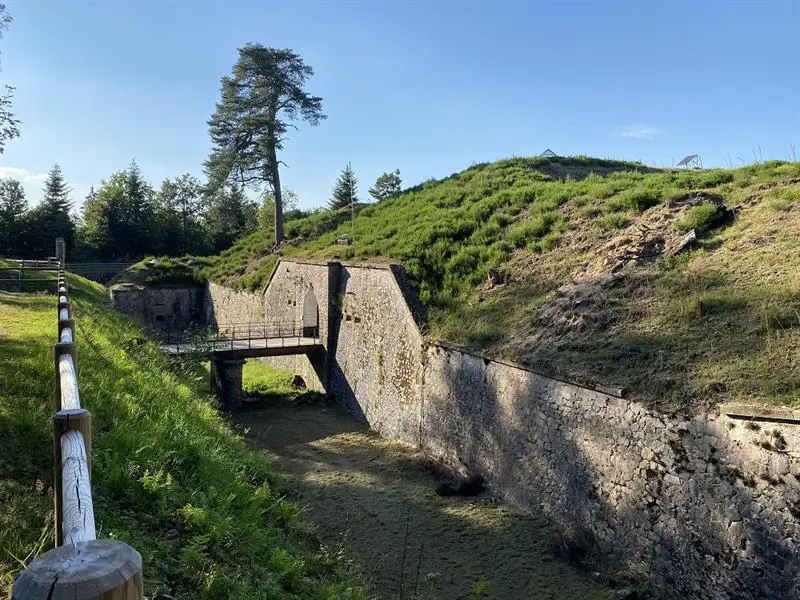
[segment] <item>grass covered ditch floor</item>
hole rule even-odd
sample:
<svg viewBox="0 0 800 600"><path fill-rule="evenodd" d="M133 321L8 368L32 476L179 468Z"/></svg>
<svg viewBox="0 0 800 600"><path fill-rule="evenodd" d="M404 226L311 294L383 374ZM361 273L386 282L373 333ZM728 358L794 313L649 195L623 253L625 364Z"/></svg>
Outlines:
<svg viewBox="0 0 800 600"><path fill-rule="evenodd" d="M340 409L317 402L291 402L271 394L269 398L252 405L234 417L234 423L250 447L287 474L283 485L286 496L295 499L305 518L316 526L322 541L331 551L349 557L365 586L381 598L455 599L484 598L516 600L610 598L614 592L591 573L564 557L557 534L543 519L522 516L486 498L440 497L434 491L439 480L422 454L405 445L380 438ZM271 384L286 391L292 377L250 360L245 367L245 389L262 391Z"/></svg>
<svg viewBox="0 0 800 600"><path fill-rule="evenodd" d="M265 456L252 454L213 406L202 371L171 365L152 344L136 342L143 334L129 319L110 310L104 289L79 278L70 278L79 349L78 366L82 402L93 414L93 497L99 537L124 540L144 556L145 598L329 599L366 597L349 580L346 564L322 547L314 530L304 522L296 505L277 494L275 468ZM14 576L30 561L53 546L52 451L52 417L54 410L53 344L56 337L56 301L54 295L0 293L0 597L8 597Z"/></svg>

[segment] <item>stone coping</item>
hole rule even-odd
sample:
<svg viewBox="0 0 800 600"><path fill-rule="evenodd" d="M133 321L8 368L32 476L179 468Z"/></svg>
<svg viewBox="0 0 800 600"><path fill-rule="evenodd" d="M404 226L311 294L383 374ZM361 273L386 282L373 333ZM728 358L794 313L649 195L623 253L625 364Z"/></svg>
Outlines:
<svg viewBox="0 0 800 600"><path fill-rule="evenodd" d="M624 399L624 391L623 389L597 384L594 387L551 374L544 373L528 366L503 359L497 358L492 358L473 350L461 347L450 342L442 340L429 340L425 340L428 346L441 348L445 350L457 352L481 359L487 363L491 362L534 374L544 378L549 379L590 391L595 392L622 399Z"/></svg>
<svg viewBox="0 0 800 600"><path fill-rule="evenodd" d="M719 406L719 412L729 417L753 420L800 424L800 410L782 406L775 407L764 405L751 405L743 403L727 403Z"/></svg>

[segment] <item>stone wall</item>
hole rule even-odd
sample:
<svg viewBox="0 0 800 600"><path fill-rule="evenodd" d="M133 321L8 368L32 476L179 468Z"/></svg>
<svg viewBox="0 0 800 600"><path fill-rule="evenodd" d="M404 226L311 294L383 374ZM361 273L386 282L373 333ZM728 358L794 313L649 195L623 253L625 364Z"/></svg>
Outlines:
<svg viewBox="0 0 800 600"><path fill-rule="evenodd" d="M391 269L343 265L337 293L341 313L336 337L335 356L331 366L329 392L352 412L367 421L371 427L386 437L415 443L419 441L421 397L424 374L423 365L423 340Z"/></svg>
<svg viewBox="0 0 800 600"><path fill-rule="evenodd" d="M300 355L262 359L267 363L278 367L291 369L294 373L302 377L309 389L323 391L328 388L327 379L330 369L330 357L334 354L335 342L335 325L338 308L336 288L340 272L340 264L310 261L304 262L281 261L276 267L264 294L264 304L268 322L302 323L304 316L304 305L309 298L314 298L318 307L318 323L320 340L326 351L322 357Z"/></svg>
<svg viewBox="0 0 800 600"><path fill-rule="evenodd" d="M302 301L311 289L319 300L321 329L328 359L316 365L303 356L269 360L273 364L290 368L314 386L321 386L382 435L415 444L462 471L483 473L492 489L510 503L533 514L545 514L569 536L613 556L636 573L654 578L669 598L800 598L795 578L800 569L796 541L800 535L800 427L791 419L775 422L740 419L717 413L683 421L650 412L643 405L538 374L528 369L425 341L418 326L424 319L398 268L283 261L277 267L263 298L268 318L301 318Z"/></svg>
<svg viewBox="0 0 800 600"><path fill-rule="evenodd" d="M265 318L264 303L262 295L250 292L233 290L223 286L210 282L206 285L204 307L204 318L205 324L215 327L221 324L263 322Z"/></svg>
<svg viewBox="0 0 800 600"><path fill-rule="evenodd" d="M204 290L203 286L156 286L147 288L128 283L114 285L110 290L110 297L114 308L133 317L140 325L165 331L170 330L184 330L193 325L199 324L203 321Z"/></svg>
<svg viewBox="0 0 800 600"><path fill-rule="evenodd" d="M690 420L669 419L652 413L639 404L540 375L525 369L436 345L427 346L421 444L428 453L464 470L482 473L505 500L533 514L544 513L569 536L598 547L606 555L612 554L643 576L655 576L668 596L687 598L800 598L794 579L797 573L800 503L800 428L796 424L757 422L712 415Z"/></svg>

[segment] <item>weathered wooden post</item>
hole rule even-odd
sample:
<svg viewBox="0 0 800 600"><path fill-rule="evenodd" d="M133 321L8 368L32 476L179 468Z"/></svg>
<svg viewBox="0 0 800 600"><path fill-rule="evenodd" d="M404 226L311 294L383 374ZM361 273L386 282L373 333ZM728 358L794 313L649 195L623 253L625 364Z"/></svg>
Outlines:
<svg viewBox="0 0 800 600"><path fill-rule="evenodd" d="M14 583L11 596L12 600L55 600L68 598L72 600L141 600L143 596L142 556L128 545L117 540L93 540L63 546L50 551L33 561Z"/></svg>
<svg viewBox="0 0 800 600"><path fill-rule="evenodd" d="M53 421L54 441L53 447L54 475L55 541L56 547L62 546L65 542L64 523L77 522L85 531L91 524L91 534L86 534L67 531L68 535L94 539L94 517L91 502L79 501L91 496L90 481L92 449L92 430L91 415L88 410L80 408L57 411ZM65 503L63 484L65 480L74 490L68 490L67 499L74 494L76 501L73 506L65 507ZM64 435L70 432L77 432L83 440L83 447L75 443L75 436ZM65 510L76 514L65 515Z"/></svg>
<svg viewBox="0 0 800 600"><path fill-rule="evenodd" d="M56 393L56 412L66 408L75 408L75 406L65 405L64 400L65 396L69 398L76 398L78 393L77 388L77 347L75 343L71 342L60 342L54 345L55 357ZM61 374L61 370L71 371L72 378L64 378Z"/></svg>

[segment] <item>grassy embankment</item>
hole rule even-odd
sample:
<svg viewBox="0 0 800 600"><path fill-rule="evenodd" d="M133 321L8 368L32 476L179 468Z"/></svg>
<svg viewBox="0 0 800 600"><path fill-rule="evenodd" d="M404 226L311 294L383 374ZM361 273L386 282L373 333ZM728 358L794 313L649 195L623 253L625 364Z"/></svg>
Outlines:
<svg viewBox="0 0 800 600"><path fill-rule="evenodd" d="M586 158L512 159L473 167L439 181L431 180L380 203L359 208L352 225L347 214L324 211L287 223L288 243L275 253L270 233L261 231L246 237L219 256L202 259L190 269L193 279L209 279L252 290L263 286L275 262L282 256L401 262L407 268L430 311L430 335L493 355L522 362L539 370L592 384L596 382L624 387L630 396L669 411L690 410L727 400L796 405L800 400L800 373L794 359L800 349L800 252L800 163L772 162L730 170L695 171L657 170L634 164ZM668 238L695 228L700 239L693 249L676 257L635 260L601 283L591 278L602 274L596 263L642 235L642 226L656 224L651 232ZM485 284L489 268L502 269L511 281L490 291ZM333 244L338 235L355 231L355 244L344 247ZM735 219L720 220L719 203L735 211ZM162 274L173 272L165 263Z"/></svg>
<svg viewBox="0 0 800 600"><path fill-rule="evenodd" d="M100 537L124 539L143 555L147 598L293 598L316 599L363 597L347 583L344 567L317 544L315 534L301 520L296 507L280 498L279 481L264 458L251 455L207 398L207 382L198 372L171 364L150 344L131 343L143 334L130 320L106 308L107 299L101 288L78 278L71 278L79 347L79 378L83 404L92 412L94 420L93 498ZM52 345L55 338L55 298L49 294L0 294L0 545L0 597L7 594L15 574L38 554L52 547L52 457L51 424L54 391Z"/></svg>

